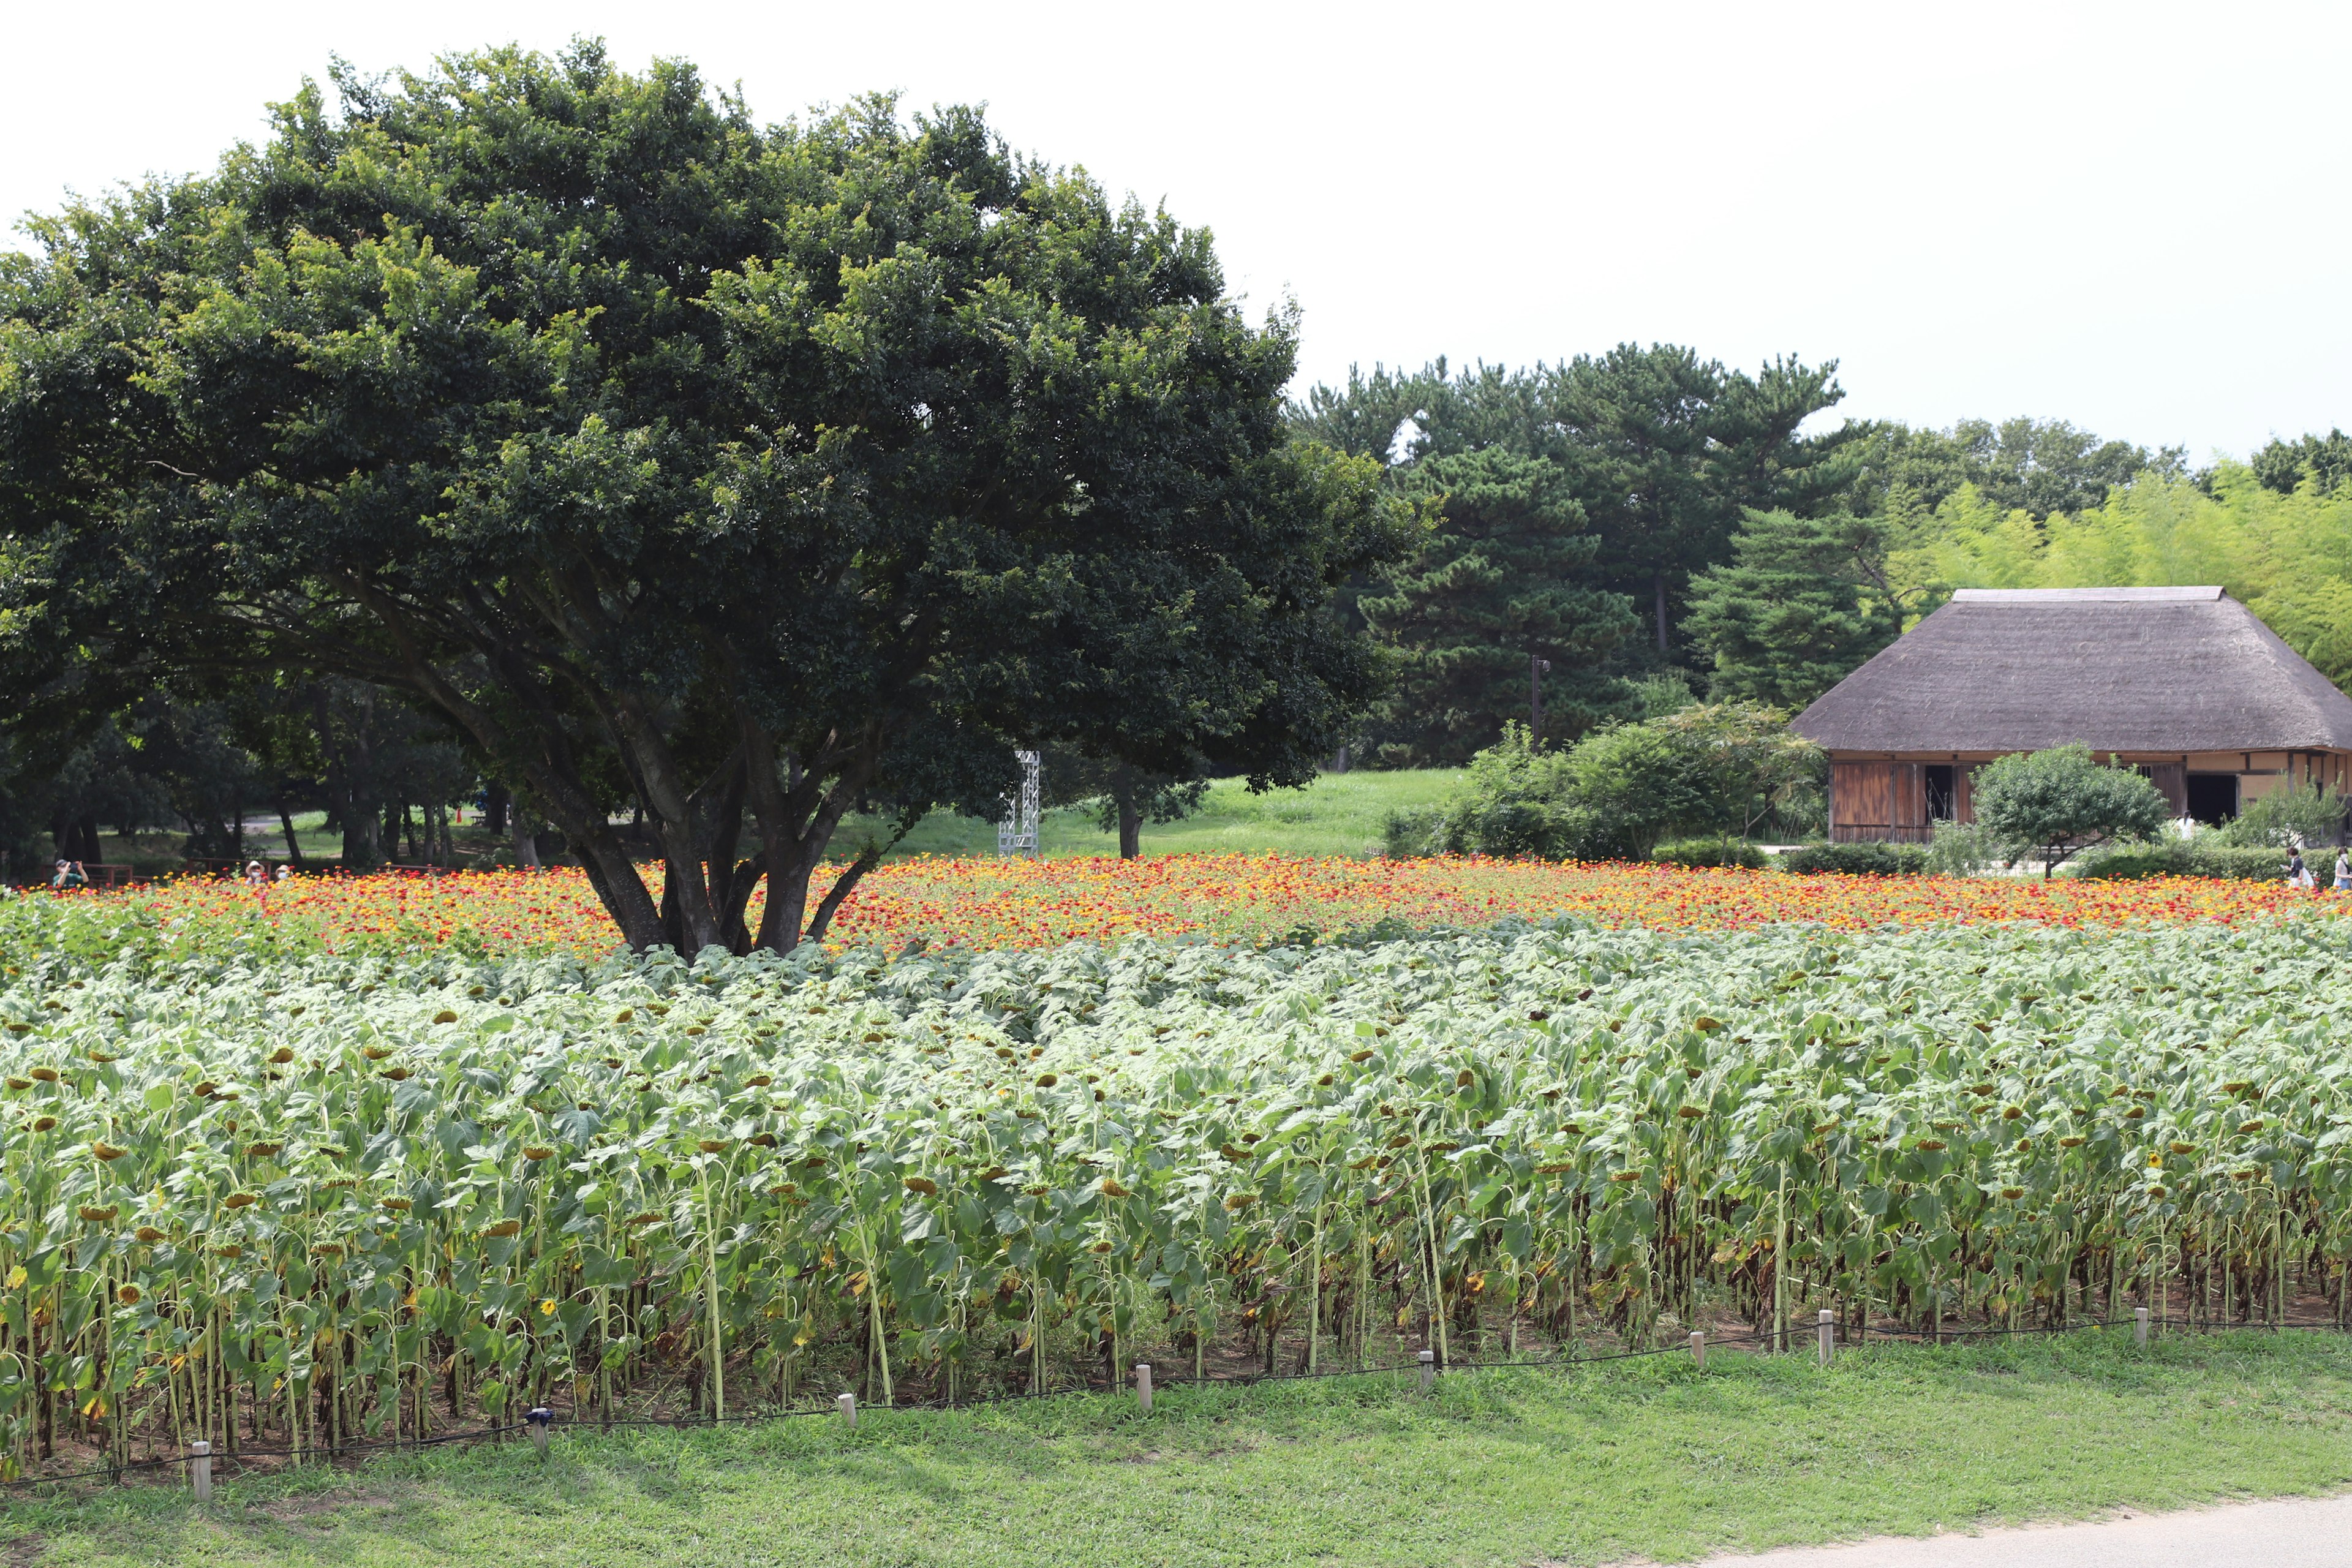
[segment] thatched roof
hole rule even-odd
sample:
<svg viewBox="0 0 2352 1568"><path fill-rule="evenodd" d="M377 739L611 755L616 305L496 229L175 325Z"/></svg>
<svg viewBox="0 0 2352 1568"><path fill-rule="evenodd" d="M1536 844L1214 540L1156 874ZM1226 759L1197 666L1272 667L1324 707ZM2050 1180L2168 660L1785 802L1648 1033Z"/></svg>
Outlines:
<svg viewBox="0 0 2352 1568"><path fill-rule="evenodd" d="M2009 752L2082 742L2095 750L2161 752L2352 747L2352 701L2221 587L1964 590L1809 707L1793 723L1799 732L1832 752Z"/></svg>

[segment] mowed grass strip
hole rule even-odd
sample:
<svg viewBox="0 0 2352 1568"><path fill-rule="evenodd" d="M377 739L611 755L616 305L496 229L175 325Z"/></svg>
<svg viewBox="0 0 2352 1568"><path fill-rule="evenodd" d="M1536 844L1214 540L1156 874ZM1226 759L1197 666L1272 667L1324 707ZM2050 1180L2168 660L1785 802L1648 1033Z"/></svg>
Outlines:
<svg viewBox="0 0 2352 1568"><path fill-rule="evenodd" d="M953 1412L865 1412L854 1435L828 1415L719 1431L559 1432L547 1462L520 1443L380 1459L360 1469L231 1481L207 1518L178 1493L146 1487L11 1501L1 1534L12 1563L290 1565L925 1564L1004 1568L1068 1564L1496 1564L1693 1561L1710 1552L2281 1495L2321 1495L2352 1483L2352 1345L2331 1332L2180 1336L2136 1351L2127 1333L2085 1333L1977 1348L1871 1347L1824 1373L1804 1358L1716 1353L1703 1376L1680 1354L1587 1368L1456 1372L1423 1398L1403 1379L1378 1375L1248 1387L1164 1388L1148 1421L1125 1398L1070 1396Z"/></svg>
<svg viewBox="0 0 2352 1568"><path fill-rule="evenodd" d="M1444 800L1464 775L1459 769L1427 769L1321 774L1306 787L1252 794L1242 778L1214 779L1198 811L1178 823L1143 825L1140 847L1146 856L1177 853L1276 853L1308 856L1370 857L1382 852L1387 818L1394 812L1435 806ZM889 856L894 860L922 855L958 857L989 856L997 853L997 824L939 809L924 817ZM1046 857L1116 855L1118 834L1101 829L1089 811L1062 806L1043 814L1041 852ZM864 838L880 830L874 818L846 817L833 847L835 858L851 858Z"/></svg>

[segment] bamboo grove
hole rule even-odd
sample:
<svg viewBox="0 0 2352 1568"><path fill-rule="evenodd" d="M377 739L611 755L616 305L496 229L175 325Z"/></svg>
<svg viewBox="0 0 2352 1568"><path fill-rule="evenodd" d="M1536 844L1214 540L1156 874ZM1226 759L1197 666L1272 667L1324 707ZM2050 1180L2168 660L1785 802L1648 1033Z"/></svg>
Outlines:
<svg viewBox="0 0 2352 1568"><path fill-rule="evenodd" d="M1726 1314L1770 1329L1817 1305L1878 1323L2032 1325L2153 1305L2173 1317L2258 1323L2345 1308L2352 1096L2329 1021L2352 994L2344 927L2331 920L2074 932L1979 925L1864 936L1788 926L1681 938L1562 924L1261 951L1146 942L1024 952L616 959L278 955L30 900L1 914L0 1436L11 1468L35 1468L67 1438L127 1458L192 1440L309 1452L556 1405L586 1419L644 1401L724 1415L862 1388L874 1401L1074 1386L1148 1358L1173 1373L1214 1355L1318 1369L1610 1337L1635 1345Z"/></svg>

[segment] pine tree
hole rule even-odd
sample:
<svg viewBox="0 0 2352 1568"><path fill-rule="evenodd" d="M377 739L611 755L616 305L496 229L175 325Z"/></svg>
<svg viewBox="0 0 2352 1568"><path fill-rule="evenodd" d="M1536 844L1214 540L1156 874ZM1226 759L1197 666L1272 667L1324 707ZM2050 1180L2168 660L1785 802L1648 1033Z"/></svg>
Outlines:
<svg viewBox="0 0 2352 1568"><path fill-rule="evenodd" d="M1902 629L1902 608L1889 587L1885 570L1886 535L1881 520L1843 515L1803 519L1785 511L1750 512L1732 542L1732 562L1694 577L1684 632L1712 658L1717 695L1748 698L1794 710L1804 707L1889 643Z"/></svg>
<svg viewBox="0 0 2352 1568"><path fill-rule="evenodd" d="M1583 584L1598 548L1559 467L1549 459L1488 447L1423 459L1404 477L1404 489L1438 506L1441 516L1409 560L1389 572L1385 592L1365 597L1360 607L1375 631L1397 649L1397 687L1380 738L1389 757L1414 763L1459 762L1498 739L1506 721L1528 716L1536 660L1549 661L1540 679L1544 735L1572 738L1629 700L1629 688L1599 668L1610 651L1639 628L1630 600Z"/></svg>

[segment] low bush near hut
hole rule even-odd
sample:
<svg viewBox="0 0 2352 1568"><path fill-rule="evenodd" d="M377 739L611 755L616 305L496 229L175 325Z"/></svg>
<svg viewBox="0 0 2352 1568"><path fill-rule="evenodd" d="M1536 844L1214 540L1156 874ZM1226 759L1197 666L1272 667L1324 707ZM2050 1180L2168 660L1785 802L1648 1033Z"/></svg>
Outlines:
<svg viewBox="0 0 2352 1568"><path fill-rule="evenodd" d="M2284 849L2232 844L2209 833L2192 841L2169 839L2155 843L2127 843L2092 852L2066 871L2070 876L2098 879L2133 879L2161 876L2193 876L2247 881L2283 881L2288 858ZM2326 874L2325 850L2315 850L2315 874Z"/></svg>
<svg viewBox="0 0 2352 1568"><path fill-rule="evenodd" d="M1864 841L1860 842L1801 845L1781 852L1776 860L1781 870L1801 874L1831 873L1855 876L1906 876L1925 874L1928 868L1928 851L1926 846Z"/></svg>
<svg viewBox="0 0 2352 1568"><path fill-rule="evenodd" d="M1743 840L1718 838L1688 840L1658 846L1649 858L1655 862L1692 868L1735 867L1759 870L1767 864L1767 858L1760 848Z"/></svg>

